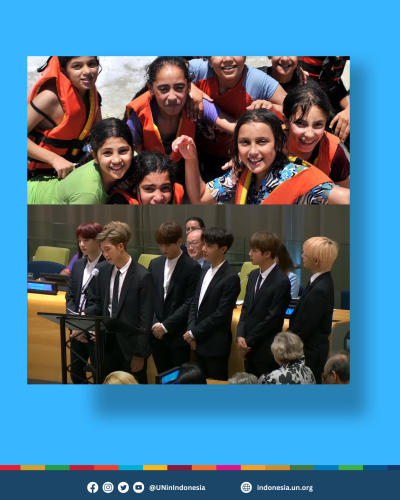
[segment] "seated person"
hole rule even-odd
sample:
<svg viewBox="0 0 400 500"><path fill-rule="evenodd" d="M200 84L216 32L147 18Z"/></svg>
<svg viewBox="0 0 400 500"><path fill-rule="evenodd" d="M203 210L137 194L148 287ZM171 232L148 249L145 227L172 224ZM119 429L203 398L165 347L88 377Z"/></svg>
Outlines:
<svg viewBox="0 0 400 500"><path fill-rule="evenodd" d="M269 373L262 375L259 379L258 384L316 384L313 373L305 364L305 358L303 350L303 343L299 337L289 332L282 332L276 336L271 346L271 350L275 360L280 366L280 368Z"/></svg>
<svg viewBox="0 0 400 500"><path fill-rule="evenodd" d="M348 351L343 350L341 351L333 352L329 357L326 363L324 368L324 372L322 376L323 383L328 384L350 384L350 357Z"/></svg>
<svg viewBox="0 0 400 500"><path fill-rule="evenodd" d="M207 384L206 378L204 373L200 365L187 363L183 365L180 369L179 374L177 378L177 385L188 384Z"/></svg>
<svg viewBox="0 0 400 500"><path fill-rule="evenodd" d="M300 86L289 92L284 101L284 119L287 136L287 142L286 151L288 155L298 157L313 165L322 171L335 183L346 188L350 188L350 163L342 146L339 138L325 131L326 125L329 119L330 105L329 100L325 93L319 88L310 88L306 86Z"/></svg>
<svg viewBox="0 0 400 500"><path fill-rule="evenodd" d="M75 262L77 260L81 258L82 258L83 254L78 244L78 251L72 258L66 268L61 271L60 274L61 275L71 275L73 265Z"/></svg>
<svg viewBox="0 0 400 500"><path fill-rule="evenodd" d="M104 204L116 183L120 181L130 169L133 156L133 140L128 126L116 118L108 118L97 123L93 128L90 139L91 154L82 159L79 166L65 178L61 179L45 176L38 176L28 181L28 204Z"/></svg>
<svg viewBox="0 0 400 500"><path fill-rule="evenodd" d="M122 371L115 371L117 372L110 373L105 379L103 383L103 384L108 385L118 385L122 384L139 385L137 381L133 375L129 373Z"/></svg>
<svg viewBox="0 0 400 500"><path fill-rule="evenodd" d="M232 385L241 384L257 384L258 380L256 376L252 374L239 372L228 379L228 383Z"/></svg>
<svg viewBox="0 0 400 500"><path fill-rule="evenodd" d="M199 229L190 232L187 236L187 242L186 244L188 255L200 265L203 269L208 269L210 264L209 261L205 261L203 251L203 231Z"/></svg>
<svg viewBox="0 0 400 500"><path fill-rule="evenodd" d="M199 217L190 217L186 222L186 235L188 235L191 231L196 230L205 230L205 224L203 220Z"/></svg>
<svg viewBox="0 0 400 500"><path fill-rule="evenodd" d="M176 140L173 147L180 150L185 159L187 193L192 204L223 204L234 200L236 204L329 204L349 204L349 190L335 186L329 177L320 170L298 159L288 159L283 150L286 139L280 120L274 113L265 109L256 109L245 113L238 121L234 135L234 148L233 169L224 175L207 184L200 178L196 146L191 138L183 136Z"/></svg>
<svg viewBox="0 0 400 500"><path fill-rule="evenodd" d="M133 166L128 175L124 183L128 189L117 188L113 190L108 201L109 204L155 205L162 204L181 204L184 193L184 190L181 184L175 182L177 169L177 164L169 157L156 151L146 151L136 156L133 161Z"/></svg>
<svg viewBox="0 0 400 500"><path fill-rule="evenodd" d="M284 244L281 243L278 248L275 258L276 263L279 267L288 277L290 281L291 287L291 298L298 298L299 292L299 281L297 275L294 273L295 267L288 251Z"/></svg>

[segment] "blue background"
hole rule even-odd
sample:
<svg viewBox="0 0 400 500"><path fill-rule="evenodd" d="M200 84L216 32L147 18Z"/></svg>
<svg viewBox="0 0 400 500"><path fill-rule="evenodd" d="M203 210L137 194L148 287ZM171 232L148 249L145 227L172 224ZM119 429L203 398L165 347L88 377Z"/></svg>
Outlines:
<svg viewBox="0 0 400 500"><path fill-rule="evenodd" d="M398 30L386 16L395 17L382 3L371 12L364 2L361 13L349 4L289 2L279 3L231 2L227 5L179 2L113 3L100 2L84 4L69 2L68 6L30 7L27 11L18 3L18 10L1 9L6 21L1 34L3 50L1 111L3 135L2 246L2 316L0 369L2 446L0 452L0 464L399 464L399 396L398 355L400 346L397 318L398 219L396 183L398 168L396 159L398 135L391 141L398 117L395 95L398 70L397 40L391 38ZM351 55L352 109L351 291L352 295L352 381L350 386L288 387L111 387L27 386L26 307L26 173L26 56L49 52L49 46L57 54L92 52L109 55L179 54L183 52L236 52L256 55L294 48L305 54L338 52ZM380 37L387 39L385 49L379 46Z"/></svg>

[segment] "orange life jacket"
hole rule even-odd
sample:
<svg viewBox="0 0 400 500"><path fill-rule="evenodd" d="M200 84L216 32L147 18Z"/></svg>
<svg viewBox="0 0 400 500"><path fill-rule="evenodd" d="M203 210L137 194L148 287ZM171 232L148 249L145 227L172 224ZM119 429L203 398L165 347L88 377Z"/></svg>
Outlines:
<svg viewBox="0 0 400 500"><path fill-rule="evenodd" d="M182 185L178 183L174 183L174 195L172 200L172 204L181 205L184 194L184 189ZM114 189L110 195L109 200L111 199L113 195L118 193L125 197L126 200L132 205L140 205L141 203L132 195L128 192L124 190L120 189Z"/></svg>
<svg viewBox="0 0 400 500"><path fill-rule="evenodd" d="M300 164L309 167L291 178L286 180L277 187L261 204L266 204L289 205L294 204L297 199L315 187L320 184L332 182L330 178L326 176L323 172L304 161L295 157L289 157L290 163ZM246 168L242 171L236 190L235 203L240 205L247 204L247 198L252 176L251 171Z"/></svg>
<svg viewBox="0 0 400 500"><path fill-rule="evenodd" d="M319 144L319 153L316 159L312 164L327 175L330 176L332 161L338 148L340 143L340 139L334 135L329 133L325 131L323 136Z"/></svg>
<svg viewBox="0 0 400 500"><path fill-rule="evenodd" d="M348 56L302 56L301 67L308 72L311 77L317 80L329 80L338 81L341 77L343 73L346 61L351 58Z"/></svg>
<svg viewBox="0 0 400 500"><path fill-rule="evenodd" d="M79 93L68 78L62 73L59 64L58 56L53 56L50 60L47 67L42 73L40 78L35 84L28 97L28 104L39 94L45 82L53 78L56 80L57 94L64 111L64 117L61 123L52 129L48 130L41 130L37 127L27 135L34 142L45 149L53 152L71 162L75 163L79 160L79 155L93 126L99 108L98 95L95 85L89 91L90 107L88 117L85 105ZM40 162L34 159L28 159L28 170L45 169L52 169L51 165Z"/></svg>
<svg viewBox="0 0 400 500"><path fill-rule="evenodd" d="M166 154L159 129L154 122L150 105L153 98L148 91L126 105L126 114L128 119L132 109L134 110L143 128L143 151L157 151L163 154ZM186 135L194 139L196 128L196 123L191 121L188 117L186 113L185 107L183 107L180 121L176 137L183 135ZM170 156L172 160L177 162L182 159L181 153L173 151Z"/></svg>

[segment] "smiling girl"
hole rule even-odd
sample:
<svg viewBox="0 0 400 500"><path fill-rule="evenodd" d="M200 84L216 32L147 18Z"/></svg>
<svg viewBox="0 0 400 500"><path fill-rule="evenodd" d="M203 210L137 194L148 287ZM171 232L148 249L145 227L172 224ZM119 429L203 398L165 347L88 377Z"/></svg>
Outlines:
<svg viewBox="0 0 400 500"><path fill-rule="evenodd" d="M194 138L196 129L196 122L191 121L186 112L185 105L190 91L191 77L185 60L181 57L163 56L154 60L147 68L147 83L148 91L138 97L128 104L126 108L127 123L132 132L137 152L146 151L157 151L171 156L174 161L179 161L182 157L178 151L172 151L172 142L181 135L185 135ZM235 123L233 119L222 113L218 106L203 99L204 113L199 123L212 126L215 124L229 134L233 134Z"/></svg>
<svg viewBox="0 0 400 500"><path fill-rule="evenodd" d="M93 125L101 120L101 111L99 105L99 96L95 86L100 66L98 56L51 56L47 61L38 71L43 73L35 84L28 97L28 179L36 175L56 175L60 178L66 177L73 169L74 165L83 156L82 149Z"/></svg>
<svg viewBox="0 0 400 500"><path fill-rule="evenodd" d="M133 164L129 174L125 182L133 187L129 190L117 189L113 190L108 203L113 204L152 205L177 204L181 204L184 193L183 185L175 182L178 166L171 158L156 151L144 151L134 158Z"/></svg>
<svg viewBox="0 0 400 500"><path fill-rule="evenodd" d="M298 157L315 166L326 174L332 181L345 188L350 188L350 164L342 147L339 138L325 131L326 124L329 118L330 104L328 97L320 88L297 87L288 94L284 102L284 120L288 136L287 143L287 150L288 154Z"/></svg>
<svg viewBox="0 0 400 500"><path fill-rule="evenodd" d="M264 109L256 109L245 113L238 121L234 136L234 146L233 169L223 176L205 184L199 176L196 147L190 138L181 137L172 145L179 150L186 160L186 188L191 204L202 204L227 203L234 198L236 204L328 204L349 204L349 190L335 186L327 176L314 167L305 165L301 160L291 163L283 152L285 137L280 121L271 111Z"/></svg>
<svg viewBox="0 0 400 500"><path fill-rule="evenodd" d="M110 192L116 183L122 179L128 171L131 165L133 154L133 145L132 136L127 125L117 118L108 118L95 125L90 136L91 152L93 160L76 169L64 179L57 179L44 176L36 177L28 182L28 204L101 204L105 203ZM89 154L82 162L89 159Z"/></svg>

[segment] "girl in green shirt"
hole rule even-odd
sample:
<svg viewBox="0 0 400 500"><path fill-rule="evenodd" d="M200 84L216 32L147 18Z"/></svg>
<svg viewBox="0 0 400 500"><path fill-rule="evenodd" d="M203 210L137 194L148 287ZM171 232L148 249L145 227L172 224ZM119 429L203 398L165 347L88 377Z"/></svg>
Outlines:
<svg viewBox="0 0 400 500"><path fill-rule="evenodd" d="M38 176L28 181L28 204L105 204L111 190L125 175L131 167L133 155L133 139L129 127L119 119L109 118L100 122L94 126L90 136L91 154L93 160L88 163L89 155L80 162L85 164L76 169L63 179L45 176Z"/></svg>

